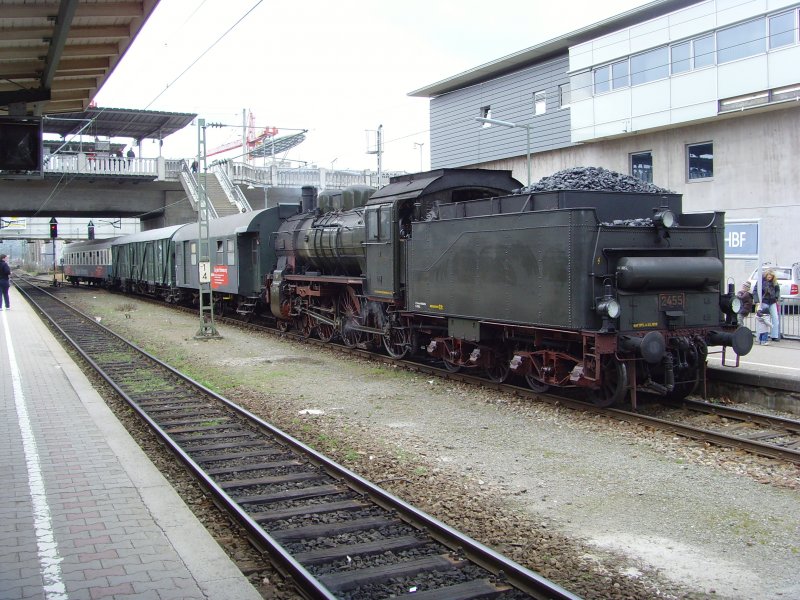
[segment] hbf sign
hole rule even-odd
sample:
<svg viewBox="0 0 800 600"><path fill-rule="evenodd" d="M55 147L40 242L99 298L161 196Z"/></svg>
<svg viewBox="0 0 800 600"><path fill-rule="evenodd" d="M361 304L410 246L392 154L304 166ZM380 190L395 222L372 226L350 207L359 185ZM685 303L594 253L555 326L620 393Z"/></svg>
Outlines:
<svg viewBox="0 0 800 600"><path fill-rule="evenodd" d="M724 240L726 258L751 259L758 259L760 253L759 236L759 220L748 220L736 221L726 221Z"/></svg>

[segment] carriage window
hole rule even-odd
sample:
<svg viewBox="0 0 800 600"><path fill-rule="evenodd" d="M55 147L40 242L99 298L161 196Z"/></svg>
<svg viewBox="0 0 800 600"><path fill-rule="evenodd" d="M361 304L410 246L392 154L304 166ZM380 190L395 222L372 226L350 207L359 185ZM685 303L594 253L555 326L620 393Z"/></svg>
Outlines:
<svg viewBox="0 0 800 600"><path fill-rule="evenodd" d="M216 265L224 265L224 240L216 240Z"/></svg>
<svg viewBox="0 0 800 600"><path fill-rule="evenodd" d="M259 261L259 237L254 237L251 242L251 265L257 265Z"/></svg>
<svg viewBox="0 0 800 600"><path fill-rule="evenodd" d="M366 215L367 219L367 227L368 235L370 240L379 240L378 215L378 210L369 210Z"/></svg>
<svg viewBox="0 0 800 600"><path fill-rule="evenodd" d="M227 242L227 265L235 265L235 241L228 239Z"/></svg>
<svg viewBox="0 0 800 600"><path fill-rule="evenodd" d="M385 205L380 208L380 223L379 227L380 231L380 238L382 241L386 241L390 240L391 234L391 205Z"/></svg>
<svg viewBox="0 0 800 600"><path fill-rule="evenodd" d="M190 247L191 260L190 258L191 265L195 266L198 264L197 257L197 246L196 242L191 242Z"/></svg>

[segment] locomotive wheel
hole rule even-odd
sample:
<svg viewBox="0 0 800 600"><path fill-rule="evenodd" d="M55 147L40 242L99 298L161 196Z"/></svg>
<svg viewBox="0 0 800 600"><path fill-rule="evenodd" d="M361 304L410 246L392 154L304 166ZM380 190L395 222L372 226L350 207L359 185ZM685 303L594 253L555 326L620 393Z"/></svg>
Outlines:
<svg viewBox="0 0 800 600"><path fill-rule="evenodd" d="M400 360L406 357L412 346L412 331L407 320L399 319L395 325L390 326L389 331L383 337L383 345L390 357L397 360Z"/></svg>
<svg viewBox="0 0 800 600"><path fill-rule="evenodd" d="M321 341L326 342L330 342L333 338L336 332L335 326L320 322L317 325L317 333Z"/></svg>
<svg viewBox="0 0 800 600"><path fill-rule="evenodd" d="M602 383L599 389L593 389L589 391L589 398L595 406L602 407L609 407L622 401L626 394L627 390L627 369L625 364L613 357L603 357L601 366L602 378Z"/></svg>
<svg viewBox="0 0 800 600"><path fill-rule="evenodd" d="M354 290L351 286L347 286L344 293L339 298L339 312L341 319L341 328L340 335L345 345L349 347L354 347L361 342L361 333L351 328L352 325L358 325L361 307L359 300Z"/></svg>
<svg viewBox="0 0 800 600"><path fill-rule="evenodd" d="M510 374L510 363L508 353L504 352L492 352L492 364L485 369L487 377L489 380L495 383L504 383Z"/></svg>
<svg viewBox="0 0 800 600"><path fill-rule="evenodd" d="M551 387L546 383L536 378L533 374L529 374L525 376L526 382L531 389L533 391L537 393L544 393Z"/></svg>
<svg viewBox="0 0 800 600"><path fill-rule="evenodd" d="M299 317L296 321L296 327L302 334L306 338L311 338L314 332L314 321L309 315L304 313L303 315Z"/></svg>
<svg viewBox="0 0 800 600"><path fill-rule="evenodd" d="M462 366L456 363L450 361L446 359L442 359L443 364L445 368L448 372L455 373L459 372L461 370Z"/></svg>

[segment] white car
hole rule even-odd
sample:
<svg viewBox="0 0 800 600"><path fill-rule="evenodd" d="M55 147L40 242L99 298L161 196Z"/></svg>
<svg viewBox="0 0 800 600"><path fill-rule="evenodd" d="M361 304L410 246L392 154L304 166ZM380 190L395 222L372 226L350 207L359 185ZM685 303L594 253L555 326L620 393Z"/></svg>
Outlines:
<svg viewBox="0 0 800 600"><path fill-rule="evenodd" d="M780 288L780 296L779 303L782 313L795 313L800 305L800 262L796 262L791 266L774 266L767 263L762 268L763 270L770 269L774 271L776 280ZM756 281L758 278L758 269L754 270L749 279L751 283L751 289L755 289Z"/></svg>

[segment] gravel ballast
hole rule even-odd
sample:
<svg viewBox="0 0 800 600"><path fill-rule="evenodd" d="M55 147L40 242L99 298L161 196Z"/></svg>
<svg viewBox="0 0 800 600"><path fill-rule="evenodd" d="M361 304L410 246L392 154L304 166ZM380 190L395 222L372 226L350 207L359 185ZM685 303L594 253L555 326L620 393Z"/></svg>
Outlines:
<svg viewBox="0 0 800 600"><path fill-rule="evenodd" d="M415 505L586 598L800 598L800 470L796 466L697 443L637 426L517 398L508 394L437 379L371 361L348 358L332 350L221 326L222 340L196 341L199 318L117 295L83 290L63 292L93 317L194 378Z"/></svg>

